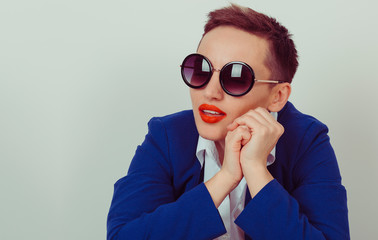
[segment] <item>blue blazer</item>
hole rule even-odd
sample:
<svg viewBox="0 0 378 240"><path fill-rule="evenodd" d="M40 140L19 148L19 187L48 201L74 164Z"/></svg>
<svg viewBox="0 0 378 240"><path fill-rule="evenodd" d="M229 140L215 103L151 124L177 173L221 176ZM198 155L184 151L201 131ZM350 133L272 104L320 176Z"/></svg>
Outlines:
<svg viewBox="0 0 378 240"><path fill-rule="evenodd" d="M226 233L220 214L214 204L201 176L201 167L196 157L196 151L198 136L192 111L184 111L172 115L150 119L149 130L142 145L138 146L127 175L116 182L113 198L108 216L107 231L107 238L114 240L133 239L191 239L195 240L212 239ZM276 145L276 162L267 168L275 179L270 182L252 199L247 191L245 208L235 222L245 233L246 239L349 239L348 214L345 188L341 185L341 178L335 155L329 140L327 127L313 117L299 113L289 101L278 115L278 120L286 129Z"/></svg>

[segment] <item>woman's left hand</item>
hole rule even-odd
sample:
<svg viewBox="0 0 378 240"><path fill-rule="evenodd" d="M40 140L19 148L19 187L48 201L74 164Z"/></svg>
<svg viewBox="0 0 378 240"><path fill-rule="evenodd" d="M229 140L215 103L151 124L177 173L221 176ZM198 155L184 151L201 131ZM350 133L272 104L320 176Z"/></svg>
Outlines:
<svg viewBox="0 0 378 240"><path fill-rule="evenodd" d="M265 108L256 108L258 109L248 111L247 113L234 120L233 123L228 126L228 130L232 131L240 126L244 126L248 127L251 133L251 137L248 142L244 142L240 154L240 162L243 174L246 179L252 198L269 182L274 178L272 176L267 169L267 158L270 153L276 144L281 135L283 134L284 130L283 126L275 120L271 114Z"/></svg>
<svg viewBox="0 0 378 240"><path fill-rule="evenodd" d="M259 165L266 166L266 161L268 156L276 144L281 135L283 134L284 130L283 126L274 119L273 116L265 109L260 107L253 110L251 110L239 117L234 120L233 123L228 126L228 130L232 131L239 126L244 126L248 127L251 132L252 138L246 143L244 143L241 152L240 161L242 165L248 164L249 165Z"/></svg>

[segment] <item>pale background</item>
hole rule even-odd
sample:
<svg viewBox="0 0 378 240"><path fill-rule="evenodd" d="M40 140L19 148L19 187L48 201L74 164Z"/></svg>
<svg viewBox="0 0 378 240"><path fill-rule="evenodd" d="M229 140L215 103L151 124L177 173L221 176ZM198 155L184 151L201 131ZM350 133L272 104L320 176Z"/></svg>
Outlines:
<svg viewBox="0 0 378 240"><path fill-rule="evenodd" d="M172 1L62 0L0 1L0 225L0 239L105 239L107 213L112 197L114 181L125 175L137 145L143 141L149 118L187 109L191 106L187 88L180 78L179 65L185 56L195 51L202 32L207 13L211 10L227 5L228 1L212 0ZM300 66L293 82L293 93L291 100L301 111L315 116L329 126L331 140L337 155L343 179L348 192L349 216L352 239L376 239L378 232L376 225L378 195L377 156L378 119L376 94L377 84L378 29L377 2L372 0L348 1L279 1L234 1L275 17L293 33L300 57Z"/></svg>

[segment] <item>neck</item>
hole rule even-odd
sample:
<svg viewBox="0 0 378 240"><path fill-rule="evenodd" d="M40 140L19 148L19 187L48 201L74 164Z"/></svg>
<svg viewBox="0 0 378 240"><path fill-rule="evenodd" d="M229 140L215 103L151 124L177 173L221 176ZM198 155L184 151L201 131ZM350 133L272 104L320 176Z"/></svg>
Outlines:
<svg viewBox="0 0 378 240"><path fill-rule="evenodd" d="M223 140L219 140L221 141L215 141L215 145L218 153L220 163L223 164L224 155L225 141Z"/></svg>

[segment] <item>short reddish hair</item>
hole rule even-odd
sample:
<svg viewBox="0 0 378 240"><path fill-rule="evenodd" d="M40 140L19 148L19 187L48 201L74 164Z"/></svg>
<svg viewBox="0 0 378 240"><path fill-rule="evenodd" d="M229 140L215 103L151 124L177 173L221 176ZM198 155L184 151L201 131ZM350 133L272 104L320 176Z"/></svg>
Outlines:
<svg viewBox="0 0 378 240"><path fill-rule="evenodd" d="M294 76L298 66L298 57L294 42L291 38L291 35L286 28L276 21L276 19L255 11L249 8L231 4L231 6L216 10L213 11L208 14L208 20L204 28L204 35L213 29L219 26L226 25L232 26L253 34L264 38L268 40L270 44L270 53L267 57L266 65L270 69L272 74L271 79L291 82Z"/></svg>

